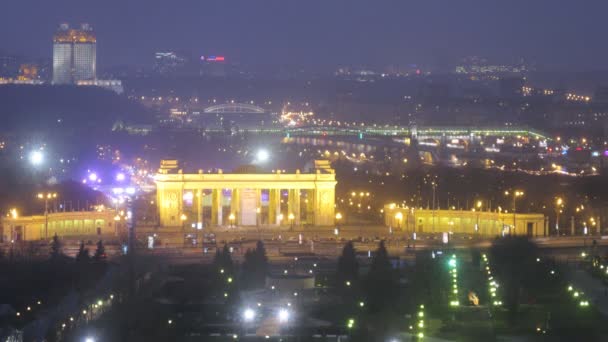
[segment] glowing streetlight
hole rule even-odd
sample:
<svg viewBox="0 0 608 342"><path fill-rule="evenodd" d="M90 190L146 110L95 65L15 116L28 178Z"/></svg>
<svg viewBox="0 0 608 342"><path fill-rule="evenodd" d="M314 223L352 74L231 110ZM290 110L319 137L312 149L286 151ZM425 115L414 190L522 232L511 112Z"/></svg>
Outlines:
<svg viewBox="0 0 608 342"><path fill-rule="evenodd" d="M259 162L263 163L269 160L270 156L269 152L267 150L263 149L262 149L258 151L256 155L256 160Z"/></svg>
<svg viewBox="0 0 608 342"><path fill-rule="evenodd" d="M49 199L53 199L57 198L57 193L38 193L37 196L38 199L41 199L45 201L45 213L44 211L45 219L45 239L48 239L48 214L49 212L48 207L48 203Z"/></svg>
<svg viewBox="0 0 608 342"><path fill-rule="evenodd" d="M481 209L482 205L482 201L480 200L478 200L476 204L477 211L476 218L477 218L475 226L475 231L476 233L479 232L479 212Z"/></svg>
<svg viewBox="0 0 608 342"><path fill-rule="evenodd" d="M247 308L243 311L243 312L242 316L244 321L247 322L252 322L255 317L255 312L253 309Z"/></svg>
<svg viewBox="0 0 608 342"><path fill-rule="evenodd" d="M18 212L16 208L12 208L10 211L10 214L11 218L16 219L18 218Z"/></svg>
<svg viewBox="0 0 608 342"><path fill-rule="evenodd" d="M88 179L92 182L96 182L98 179L98 175L94 172L93 172L88 175Z"/></svg>
<svg viewBox="0 0 608 342"><path fill-rule="evenodd" d="M512 204L513 212L513 227L512 231L510 228L509 233L510 234L511 234L513 229L514 230L515 230L516 226L516 198L524 196L524 192L520 190L513 190L512 193L513 198L512 196L513 206ZM510 195L510 191L505 191L505 195L508 196Z"/></svg>
<svg viewBox="0 0 608 342"><path fill-rule="evenodd" d="M564 202L562 198L561 197L557 197L555 201L555 205L556 220L555 227L557 236L559 236L559 230L560 214L564 205Z"/></svg>
<svg viewBox="0 0 608 342"><path fill-rule="evenodd" d="M185 228L185 221L187 220L187 216L186 215L182 213L180 217L180 219L182 223L182 228Z"/></svg>
<svg viewBox="0 0 608 342"><path fill-rule="evenodd" d="M31 152L30 152L28 157L29 161L33 166L37 166L41 165L44 161L44 155L42 151L36 150Z"/></svg>
<svg viewBox="0 0 608 342"><path fill-rule="evenodd" d="M279 323L286 323L289 321L290 317L290 312L286 309L280 309L278 313L278 319Z"/></svg>
<svg viewBox="0 0 608 342"><path fill-rule="evenodd" d="M395 218L397 222L397 228L400 229L401 222L403 219L403 214L402 212L398 212L395 214Z"/></svg>
<svg viewBox="0 0 608 342"><path fill-rule="evenodd" d="M290 223L291 227L292 228L293 228L295 217L293 213L291 213L288 215L288 219Z"/></svg>
<svg viewBox="0 0 608 342"><path fill-rule="evenodd" d="M232 227L234 226L235 218L236 218L234 214L235 213L230 213L229 217L227 218L229 218L230 226Z"/></svg>

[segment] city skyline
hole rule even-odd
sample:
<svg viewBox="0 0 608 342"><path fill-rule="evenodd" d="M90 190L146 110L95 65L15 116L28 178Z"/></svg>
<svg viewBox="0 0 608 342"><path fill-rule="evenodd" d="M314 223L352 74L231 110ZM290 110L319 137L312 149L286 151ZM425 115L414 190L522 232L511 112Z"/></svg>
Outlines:
<svg viewBox="0 0 608 342"><path fill-rule="evenodd" d="M111 1L100 4L84 4L68 0L47 4L29 0L11 6L15 12L28 12L32 20L26 25L14 15L0 23L0 38L6 53L20 54L33 58L49 58L52 44L51 35L61 22L86 22L95 27L100 43L100 60L103 66L134 65L151 65L155 52L167 50L189 51L194 55L223 54L233 61L253 65L298 65L324 70L343 64L376 66L417 64L432 65L454 65L466 56L480 55L503 64L523 57L546 67L573 70L606 69L604 61L608 58L608 48L602 44L601 14L608 8L607 4L596 1L583 5L542 1L531 3L520 1L498 4L470 1L448 6L437 1L423 3L366 3L358 1L343 3L323 3L316 1L304 3L262 2L235 2L230 4L184 1L176 4L165 1L132 1L127 4Z"/></svg>

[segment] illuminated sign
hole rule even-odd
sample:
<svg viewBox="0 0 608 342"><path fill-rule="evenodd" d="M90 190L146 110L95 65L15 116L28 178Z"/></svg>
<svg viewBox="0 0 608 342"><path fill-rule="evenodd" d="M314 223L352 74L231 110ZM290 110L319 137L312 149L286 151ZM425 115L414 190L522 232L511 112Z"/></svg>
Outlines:
<svg viewBox="0 0 608 342"><path fill-rule="evenodd" d="M225 61L225 57L223 56L210 56L204 57L206 56L201 56L201 61L214 62L221 62Z"/></svg>

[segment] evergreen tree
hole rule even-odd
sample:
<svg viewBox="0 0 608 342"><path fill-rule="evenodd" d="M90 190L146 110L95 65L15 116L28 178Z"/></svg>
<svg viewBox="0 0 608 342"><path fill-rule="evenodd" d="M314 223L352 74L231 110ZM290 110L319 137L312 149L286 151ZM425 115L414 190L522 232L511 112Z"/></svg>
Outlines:
<svg viewBox="0 0 608 342"><path fill-rule="evenodd" d="M496 275L501 283L501 287L504 295L505 302L505 306L509 313L508 317L511 324L515 323L523 290L541 282L537 279L541 274L536 271L536 259L538 252L537 246L526 237L514 236L509 236L495 240L490 250L491 260L495 269Z"/></svg>
<svg viewBox="0 0 608 342"><path fill-rule="evenodd" d="M96 250L94 254L94 260L97 262L101 262L106 260L107 256L105 252L105 248L103 244L102 240L99 240L97 244Z"/></svg>
<svg viewBox="0 0 608 342"><path fill-rule="evenodd" d="M265 283L266 276L268 272L268 259L265 248L264 243L259 239L256 245L255 256L256 264L255 262L256 268L256 280L258 286L263 287Z"/></svg>
<svg viewBox="0 0 608 342"><path fill-rule="evenodd" d="M371 263L369 272L367 276L365 289L366 291L366 298L368 299L370 311L376 312L391 308L398 293L398 279L396 274L391 265L388 253L383 241L381 241Z"/></svg>
<svg viewBox="0 0 608 342"><path fill-rule="evenodd" d="M230 250L227 244L225 244L222 250L220 258L220 265L224 272L228 274L233 274L234 268L234 266L231 255Z"/></svg>
<svg viewBox="0 0 608 342"><path fill-rule="evenodd" d="M85 246L84 241L81 241L81 243L79 247L79 250L76 256L76 262L79 263L84 263L88 262L90 257L88 248L85 248Z"/></svg>
<svg viewBox="0 0 608 342"><path fill-rule="evenodd" d="M347 281L353 283L358 279L359 266L358 262L356 258L356 251L353 243L354 242L350 241L345 244L342 253L338 260L337 273L338 280L339 282L338 286L343 286Z"/></svg>
<svg viewBox="0 0 608 342"><path fill-rule="evenodd" d="M242 278L244 286L248 288L260 288L264 286L268 269L268 260L263 242L259 240L256 245L256 249L254 250L249 249L245 254L242 270Z"/></svg>
<svg viewBox="0 0 608 342"><path fill-rule="evenodd" d="M52 260L56 260L62 255L61 248L61 243L57 235L58 234L55 234L52 239L50 249L50 255Z"/></svg>

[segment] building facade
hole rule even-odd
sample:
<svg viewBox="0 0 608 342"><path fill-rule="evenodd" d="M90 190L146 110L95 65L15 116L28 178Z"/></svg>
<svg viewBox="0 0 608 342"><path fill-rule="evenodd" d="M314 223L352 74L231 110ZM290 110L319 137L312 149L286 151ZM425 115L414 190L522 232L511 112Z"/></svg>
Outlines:
<svg viewBox="0 0 608 342"><path fill-rule="evenodd" d="M92 80L96 80L96 71L97 67L96 54L96 38L91 27L87 24L82 24L80 29L72 29L66 24L62 24L54 36L53 41L53 84L74 84L79 81Z"/></svg>
<svg viewBox="0 0 608 342"><path fill-rule="evenodd" d="M394 204L389 204L384 206L384 219L385 225L401 231L421 233L457 233L488 236L489 237L509 234L524 235L535 237L547 235L547 222L543 214L535 213L514 213L458 210L441 210L406 208L399 207Z"/></svg>
<svg viewBox="0 0 608 342"><path fill-rule="evenodd" d="M220 170L216 173L205 173L201 170L195 174L186 174L180 169L176 160L164 160L155 179L157 187L157 203L161 226L168 227L191 226L201 229L204 225L221 226L300 225L330 226L334 224L335 214L335 171L329 167L329 161L316 161L315 166L311 173L302 173L298 170L293 175L278 171L274 173L257 173L252 170L241 172L225 174Z"/></svg>
<svg viewBox="0 0 608 342"><path fill-rule="evenodd" d="M51 239L56 233L60 238L71 237L117 236L120 223L115 219L116 213L112 210L105 210L103 211L82 211L49 213L48 217L44 215L38 215L18 217L5 217L0 220L0 232L1 242L35 241L38 240Z"/></svg>

